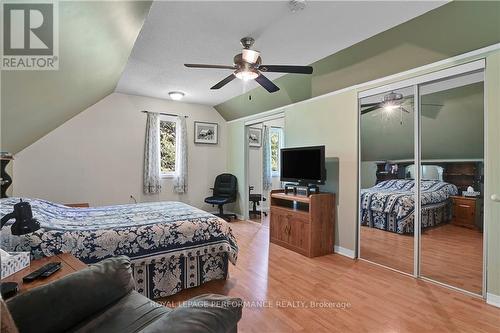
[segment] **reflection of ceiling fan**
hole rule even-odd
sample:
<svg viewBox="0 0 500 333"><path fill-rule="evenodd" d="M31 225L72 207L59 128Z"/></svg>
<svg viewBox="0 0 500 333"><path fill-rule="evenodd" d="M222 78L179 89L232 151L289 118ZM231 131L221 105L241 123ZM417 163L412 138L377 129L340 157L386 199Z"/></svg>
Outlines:
<svg viewBox="0 0 500 333"><path fill-rule="evenodd" d="M395 110L399 108L403 112L409 113L411 112L402 105L406 102L410 100L409 98L405 98L401 93L390 92L384 96L382 102L369 103L361 104L361 115L380 109L384 109L385 111L390 112ZM421 105L442 107L444 105L436 104L422 103Z"/></svg>
<svg viewBox="0 0 500 333"><path fill-rule="evenodd" d="M261 65L262 60L260 56L260 52L250 49L254 42L254 39L250 37L245 37L240 40L243 47L243 51L234 57L234 65L217 65L195 64L185 64L186 67L195 68L204 68L227 69L234 70L234 73L225 78L212 87L210 89L219 89L236 78L246 81L254 79L256 81L269 92L272 93L278 91L279 87L262 74L262 72L276 72L283 73L306 74L312 74L313 70L312 66L275 65Z"/></svg>

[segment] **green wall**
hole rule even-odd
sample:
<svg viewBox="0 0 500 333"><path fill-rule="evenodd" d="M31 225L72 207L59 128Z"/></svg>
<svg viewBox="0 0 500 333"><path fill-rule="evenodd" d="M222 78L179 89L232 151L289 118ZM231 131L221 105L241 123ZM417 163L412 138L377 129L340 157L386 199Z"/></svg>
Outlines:
<svg viewBox="0 0 500 333"><path fill-rule="evenodd" d="M1 150L16 153L33 143L65 122L113 92L120 77L151 5L152 1L59 1L59 69L43 71L22 70L1 72Z"/></svg>
<svg viewBox="0 0 500 333"><path fill-rule="evenodd" d="M279 92L270 94L260 87L220 104L215 107L227 121L273 109L361 83L400 72L434 62L500 42L500 1L454 1L416 18L354 45L314 63L314 74L310 76L286 75L274 81L281 88ZM252 99L247 98L251 95Z"/></svg>
<svg viewBox="0 0 500 333"><path fill-rule="evenodd" d="M482 159L484 154L484 100L483 83L481 82L422 96L422 117L421 121L422 141L422 159ZM381 109L373 111L362 116L360 125L361 133L361 161L414 159L414 141L413 103L404 106L411 112L402 114L398 109L390 113ZM433 106L425 104L435 104ZM439 107L435 105L443 105Z"/></svg>
<svg viewBox="0 0 500 333"><path fill-rule="evenodd" d="M332 191L336 193L336 208L335 244L346 249L354 250L356 245L356 224L351 217L356 218L357 204L357 108L356 91L352 90L347 92L287 107L285 113L285 139L286 147L317 145L326 145L325 154L327 158L327 174L328 182L321 190Z"/></svg>

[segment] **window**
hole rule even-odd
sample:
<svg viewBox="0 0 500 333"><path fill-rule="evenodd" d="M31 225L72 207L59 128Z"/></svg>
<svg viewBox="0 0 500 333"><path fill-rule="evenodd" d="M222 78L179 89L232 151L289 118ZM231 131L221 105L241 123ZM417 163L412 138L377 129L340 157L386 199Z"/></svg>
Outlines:
<svg viewBox="0 0 500 333"><path fill-rule="evenodd" d="M273 177L279 177L280 173L280 149L283 145L283 132L282 128L271 127L270 132L270 136L271 158L271 168Z"/></svg>
<svg viewBox="0 0 500 333"><path fill-rule="evenodd" d="M174 118L168 118L166 117L160 120L160 171L163 176L171 176L175 173L176 163L176 148L177 136L176 134L177 124Z"/></svg>

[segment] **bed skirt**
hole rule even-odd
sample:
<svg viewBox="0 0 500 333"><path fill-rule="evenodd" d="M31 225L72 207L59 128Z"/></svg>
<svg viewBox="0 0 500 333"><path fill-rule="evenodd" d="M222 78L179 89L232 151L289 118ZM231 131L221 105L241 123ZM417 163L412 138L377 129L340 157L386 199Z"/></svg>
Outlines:
<svg viewBox="0 0 500 333"><path fill-rule="evenodd" d="M226 279L228 275L228 256L226 252L210 254L195 256L175 258L172 259L163 257L147 263L132 260L132 268L137 291L143 295L151 299L156 299L169 296L177 293L182 290L198 286L212 280Z"/></svg>
<svg viewBox="0 0 500 333"><path fill-rule="evenodd" d="M361 225L372 227L383 230L394 232L401 234L414 233L414 211L403 220L397 221L396 214L373 211L364 209L361 213ZM448 202L437 205L431 205L422 208L421 221L422 229L433 227L451 220L451 204Z"/></svg>

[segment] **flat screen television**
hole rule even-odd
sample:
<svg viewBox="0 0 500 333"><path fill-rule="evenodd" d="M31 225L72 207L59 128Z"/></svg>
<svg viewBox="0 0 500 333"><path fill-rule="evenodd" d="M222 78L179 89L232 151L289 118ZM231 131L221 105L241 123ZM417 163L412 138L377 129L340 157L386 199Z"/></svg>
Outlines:
<svg viewBox="0 0 500 333"><path fill-rule="evenodd" d="M324 184L326 180L325 155L325 146L313 146L309 147L289 148L281 148L281 181L290 182L296 182L302 185L317 184Z"/></svg>

